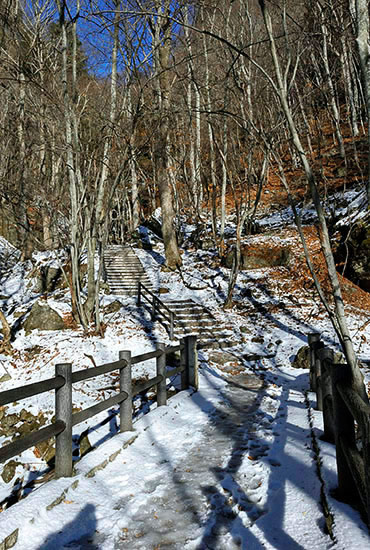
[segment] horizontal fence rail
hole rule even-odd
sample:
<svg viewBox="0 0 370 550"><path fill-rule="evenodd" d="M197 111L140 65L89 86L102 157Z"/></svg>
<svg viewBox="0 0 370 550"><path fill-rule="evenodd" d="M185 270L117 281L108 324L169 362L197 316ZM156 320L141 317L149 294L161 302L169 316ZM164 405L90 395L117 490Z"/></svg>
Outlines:
<svg viewBox="0 0 370 550"><path fill-rule="evenodd" d="M323 412L324 432L324 439L335 444L338 479L338 490L343 499L353 502L358 502L362 509L370 528L370 406L353 386L351 370L348 364L337 363L333 350L324 346L318 333L309 334L308 340L310 348L310 380L311 390L316 392L317 398L317 408Z"/></svg>
<svg viewBox="0 0 370 550"><path fill-rule="evenodd" d="M143 305L150 311L153 322L156 318L167 330L167 327L161 318L165 319L169 324L169 335L171 340L175 339L174 338L174 328L176 317L175 313L161 300L149 289L144 285L144 284L140 282L138 284L138 292L137 305L139 306ZM142 302L144 301L151 305L148 305Z"/></svg>
<svg viewBox="0 0 370 550"><path fill-rule="evenodd" d="M198 365L196 341L196 336L186 336L178 346L167 346L163 343L159 343L156 350L132 357L130 351L120 351L118 361L83 370L72 372L72 364L68 363L55 365L55 377L46 380L10 390L0 392L0 405L4 405L25 399L55 389L55 422L18 439L0 448L0 462L3 462L40 443L55 436L55 477L69 477L73 474L72 453L72 427L117 404L120 406L120 432L132 431L132 415L133 411L132 402L133 397L152 388L156 388L157 406L167 405L167 379L179 374L181 375L181 390L188 389L190 385L198 389ZM119 385L119 392L113 396L76 413L72 413L72 394L73 384L108 373L118 369L120 374ZM131 370L134 365L151 359L156 359L156 376L143 382L133 383ZM166 356L180 351L180 366L167 371L166 362Z"/></svg>

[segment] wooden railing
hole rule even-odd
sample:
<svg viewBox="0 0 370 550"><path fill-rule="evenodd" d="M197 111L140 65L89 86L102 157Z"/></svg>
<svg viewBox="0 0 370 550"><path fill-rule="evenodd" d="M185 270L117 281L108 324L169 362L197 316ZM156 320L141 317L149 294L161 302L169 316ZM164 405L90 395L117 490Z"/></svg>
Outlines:
<svg viewBox="0 0 370 550"><path fill-rule="evenodd" d="M151 313L151 317L153 321L157 318L165 327L167 330L167 326L163 322L162 318L168 322L170 340L174 340L174 328L176 316L172 310L162 301L149 289L143 284L140 281L138 284L138 292L137 305L139 306L143 305L148 308ZM143 303L144 300L147 304Z"/></svg>
<svg viewBox="0 0 370 550"><path fill-rule="evenodd" d="M197 390L198 384L196 336L188 336L183 339L180 345L167 347L162 343L158 343L157 350L132 357L130 351L119 351L119 360L89 369L73 372L71 363L58 364L55 368L55 377L46 380L10 390L0 392L0 407L21 400L55 389L55 422L0 448L0 463L18 455L25 450L55 436L55 477L69 477L73 474L72 455L72 427L115 405L120 404L120 432L132 431L132 398L138 394L146 391L155 386L157 395L157 406L166 405L167 401L166 379L181 373L181 390L186 389L192 386ZM72 413L72 384L114 371L119 370L120 376L118 393L111 397L77 413ZM156 376L142 383L132 383L131 366L145 361L156 358ZM166 362L166 355L180 351L180 366L167 371Z"/></svg>
<svg viewBox="0 0 370 550"><path fill-rule="evenodd" d="M329 441L335 443L338 480L338 490L342 498L349 501L358 502L362 508L370 527L370 407L353 387L350 367L346 364L336 364L334 358L334 352L322 344L319 333L309 334L310 358L310 371L311 389L317 393L317 408L323 412L324 428L324 438Z"/></svg>

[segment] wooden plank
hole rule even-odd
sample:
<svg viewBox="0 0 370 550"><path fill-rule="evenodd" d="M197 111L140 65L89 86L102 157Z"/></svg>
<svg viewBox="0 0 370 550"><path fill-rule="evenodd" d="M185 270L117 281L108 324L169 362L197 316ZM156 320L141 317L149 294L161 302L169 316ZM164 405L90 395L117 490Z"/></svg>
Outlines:
<svg viewBox="0 0 370 550"><path fill-rule="evenodd" d="M361 425L369 419L370 415L370 406L364 402L359 394L351 387L345 382L337 382L337 388L342 398L346 404L351 413L357 422Z"/></svg>
<svg viewBox="0 0 370 550"><path fill-rule="evenodd" d="M166 372L166 378L169 378L177 375L185 371L185 365L182 365L178 367Z"/></svg>
<svg viewBox="0 0 370 550"><path fill-rule="evenodd" d="M166 354L175 353L184 349L184 344L180 344L176 346L167 346L164 351L165 351Z"/></svg>
<svg viewBox="0 0 370 550"><path fill-rule="evenodd" d="M346 457L351 473L356 485L358 493L361 499L363 506L367 512L367 500L365 480L365 471L363 458L357 448L349 444L348 440L344 437L340 437L339 440L341 447L342 451Z"/></svg>
<svg viewBox="0 0 370 550"><path fill-rule="evenodd" d="M17 456L24 451L62 432L65 428L65 424L61 421L56 421L56 422L46 427L40 429L16 440L9 444L4 446L0 450L0 462L4 462L9 459Z"/></svg>
<svg viewBox="0 0 370 550"><path fill-rule="evenodd" d="M133 397L140 393L149 389L157 384L162 381L162 376L157 376L144 382L139 384L134 384L133 387L133 391L132 393Z"/></svg>
<svg viewBox="0 0 370 550"><path fill-rule="evenodd" d="M100 366L78 371L72 373L72 383L76 383L85 380L104 374L123 368L127 365L125 360L120 360L115 362L104 364Z"/></svg>
<svg viewBox="0 0 370 550"><path fill-rule="evenodd" d="M135 364L143 362L147 360L156 358L165 353L161 350L154 350L156 351L149 352L133 357L132 356L131 364Z"/></svg>
<svg viewBox="0 0 370 550"><path fill-rule="evenodd" d="M99 403L72 415L72 427L80 423L113 406L124 401L128 396L127 392L120 392L120 393Z"/></svg>
<svg viewBox="0 0 370 550"><path fill-rule="evenodd" d="M59 388L63 385L65 381L63 377L58 376L53 378L48 379L35 383L13 389L0 392L0 406L1 406L46 392L47 391Z"/></svg>

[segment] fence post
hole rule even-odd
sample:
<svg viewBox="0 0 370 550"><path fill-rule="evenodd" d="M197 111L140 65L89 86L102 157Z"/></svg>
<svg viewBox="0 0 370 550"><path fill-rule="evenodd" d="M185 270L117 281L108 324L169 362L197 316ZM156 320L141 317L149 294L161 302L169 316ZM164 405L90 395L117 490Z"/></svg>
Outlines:
<svg viewBox="0 0 370 550"><path fill-rule="evenodd" d="M166 347L164 343L157 343L157 349L164 351L160 356L156 358L156 372L157 376L162 376L162 380L156 385L157 401L157 406L162 406L167 404L166 374L166 360L165 347Z"/></svg>
<svg viewBox="0 0 370 550"><path fill-rule="evenodd" d="M141 283L139 280L138 285L138 291L137 306L141 306Z"/></svg>
<svg viewBox="0 0 370 550"><path fill-rule="evenodd" d="M316 392L317 388L317 384L315 366L316 368L315 361L315 353L317 348L317 344L320 343L320 333L309 333L308 336L308 342L310 350L310 387L312 391Z"/></svg>
<svg viewBox="0 0 370 550"><path fill-rule="evenodd" d="M350 384L351 378L351 372L348 364L334 364L330 366L330 372L332 388L334 425L335 433L336 455L338 478L338 491L343 498L351 500L356 500L360 499L358 492L356 483L353 477L344 452L342 446L344 441L346 445L356 447L354 420L351 413L348 409L337 388L337 384L345 382Z"/></svg>
<svg viewBox="0 0 370 550"><path fill-rule="evenodd" d="M170 334L169 334L171 342L174 338L174 314L171 310L170 315Z"/></svg>
<svg viewBox="0 0 370 550"><path fill-rule="evenodd" d="M198 365L197 342L197 335L189 335L184 338L184 340L186 351L186 369L188 373L188 384L192 386L196 390L198 390L199 383L198 376Z"/></svg>
<svg viewBox="0 0 370 550"><path fill-rule="evenodd" d="M67 477L71 477L73 468L72 463L72 366L69 362L64 364L57 364L55 367L55 376L61 376L66 380L62 387L56 389L55 394L56 421L60 420L65 423L65 429L56 436L55 449L55 478Z"/></svg>
<svg viewBox="0 0 370 550"><path fill-rule="evenodd" d="M180 352L180 365L184 368L182 372L181 373L181 390L184 390L189 388L189 374L187 364L188 366L187 354L188 350L187 349L186 340L184 337L181 341L181 343L183 347Z"/></svg>
<svg viewBox="0 0 370 550"><path fill-rule="evenodd" d="M322 363L318 353L318 351L324 347L324 344L320 342L314 345L316 346L315 353L315 364L316 386L317 408L317 410L321 411L323 410L323 406L322 383Z"/></svg>
<svg viewBox="0 0 370 550"><path fill-rule="evenodd" d="M321 388L322 406L324 429L324 439L332 443L335 443L335 432L333 416L333 404L332 389L330 371L331 368L334 363L334 353L332 349L328 348L324 348L317 351L317 355L321 365L321 377L320 384Z"/></svg>
<svg viewBox="0 0 370 550"><path fill-rule="evenodd" d="M131 371L132 367L131 362L131 351L127 350L119 351L119 360L127 360L127 365L120 369L120 392L125 391L128 395L127 399L120 403L120 432L133 431L132 420L132 378Z"/></svg>
<svg viewBox="0 0 370 550"><path fill-rule="evenodd" d="M368 525L370 528L370 419L368 415L367 418L363 418L363 431L362 435L363 439L363 453L365 476L366 500L367 511L366 509L367 515Z"/></svg>

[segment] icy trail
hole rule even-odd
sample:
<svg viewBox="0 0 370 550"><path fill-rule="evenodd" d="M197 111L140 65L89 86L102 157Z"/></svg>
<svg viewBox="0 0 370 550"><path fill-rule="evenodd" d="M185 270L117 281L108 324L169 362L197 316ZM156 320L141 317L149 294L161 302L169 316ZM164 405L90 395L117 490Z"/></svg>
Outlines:
<svg viewBox="0 0 370 550"><path fill-rule="evenodd" d="M196 393L182 392L169 401L169 406L156 409L135 423L138 439L103 470L91 478L80 476L77 488L70 489L61 503L49 511L42 510L35 520L28 522L35 511L25 506L24 525L29 524L21 533L15 549L41 550L84 549L97 550L128 549L155 550L183 548L187 550L278 549L326 549L333 544L324 532L322 512L318 504L320 487L310 446L309 429L303 394L294 390L282 390L273 384L262 384L261 379L248 372L234 377L228 383L220 376L207 369L201 369L200 390Z"/></svg>

